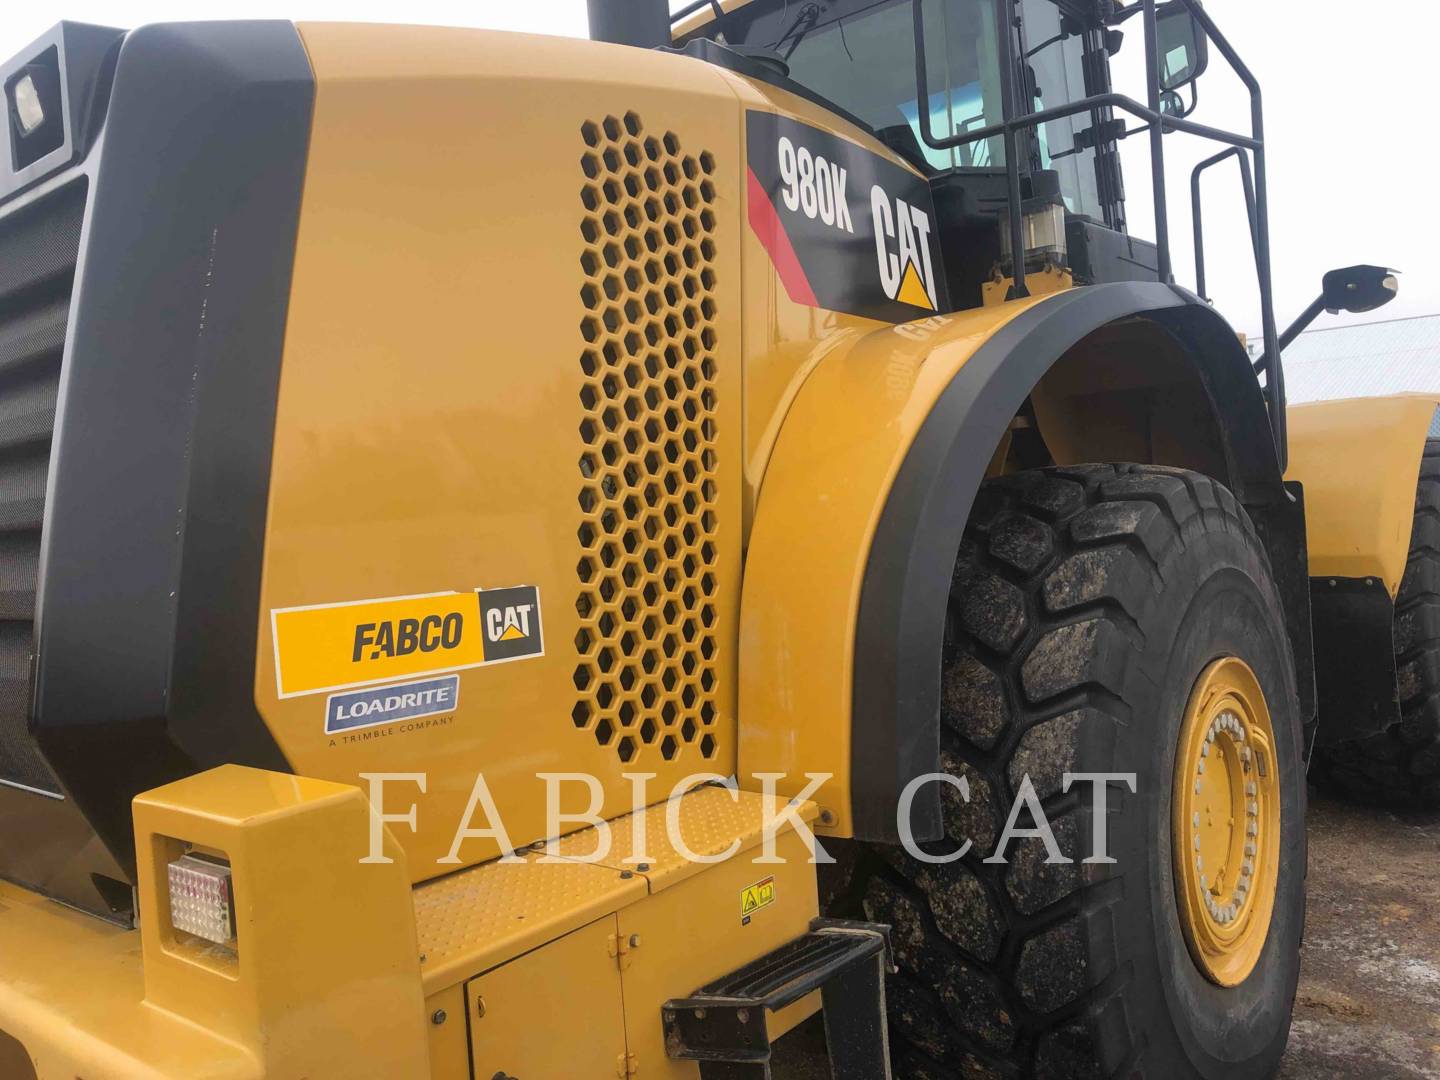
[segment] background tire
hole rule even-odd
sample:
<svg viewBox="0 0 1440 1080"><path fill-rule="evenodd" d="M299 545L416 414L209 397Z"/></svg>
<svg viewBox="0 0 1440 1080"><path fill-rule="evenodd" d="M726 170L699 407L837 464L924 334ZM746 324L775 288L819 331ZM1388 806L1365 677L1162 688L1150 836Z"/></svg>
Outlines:
<svg viewBox="0 0 1440 1080"><path fill-rule="evenodd" d="M1315 775L1321 785L1361 802L1407 808L1440 809L1440 439L1429 439L1425 444L1415 502L1414 522L1405 573L1396 599L1393 634L1401 712L1401 720L1382 733L1317 749Z"/></svg>
<svg viewBox="0 0 1440 1080"><path fill-rule="evenodd" d="M822 881L822 902L833 912L891 924L899 969L887 990L896 1077L1265 1077L1275 1068L1286 1042L1296 986L1304 910L1305 839L1301 728L1291 653L1267 558L1244 511L1224 487L1196 473L1122 464L1039 470L988 481L977 499L956 566L944 649L941 768L970 783L971 801L944 785L947 839L925 847L930 855L954 853L967 837L974 847L956 863L929 866L894 848L847 844ZM1280 776L1280 868L1274 915L1257 968L1239 986L1225 990L1204 977L1191 959L1179 921L1172 864L1171 799L1179 731L1191 688L1212 659L1238 655L1254 670L1271 711ZM1013 842L1007 865L987 864L1022 777L1030 775L1068 864L1047 864L1042 840ZM1093 824L1089 786L1060 791L1065 772L1135 772L1137 794L1109 786L1108 846L1114 865L1086 864Z"/></svg>

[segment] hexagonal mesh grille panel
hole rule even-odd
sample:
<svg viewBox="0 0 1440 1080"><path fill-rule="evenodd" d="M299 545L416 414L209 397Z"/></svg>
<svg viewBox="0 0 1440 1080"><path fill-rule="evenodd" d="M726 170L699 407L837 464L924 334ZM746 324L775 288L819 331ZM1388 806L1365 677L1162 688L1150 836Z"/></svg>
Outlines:
<svg viewBox="0 0 1440 1080"><path fill-rule="evenodd" d="M647 136L637 115L583 123L583 300L581 421L579 577L575 723L628 764L655 753L670 762L687 752L716 757L716 506L713 156L684 154L674 133Z"/></svg>

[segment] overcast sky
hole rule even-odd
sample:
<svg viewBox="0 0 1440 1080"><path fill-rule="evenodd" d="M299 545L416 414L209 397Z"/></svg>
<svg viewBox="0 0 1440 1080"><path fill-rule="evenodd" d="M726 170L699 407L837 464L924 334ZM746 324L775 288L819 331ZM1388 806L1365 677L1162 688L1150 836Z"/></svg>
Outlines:
<svg viewBox="0 0 1440 1080"><path fill-rule="evenodd" d="M1437 44L1440 40L1440 5L1431 0L1376 0L1356 6L1320 0L1208 0L1208 10L1262 82L1270 169L1271 225L1277 317L1281 328L1318 293L1320 274L1328 268L1362 262L1382 263L1404 271L1400 298L1384 310L1361 319L1440 313L1440 275L1435 268L1440 231L1437 197ZM39 4L8 3L0 27L0 57L12 56L59 18L130 28L147 22L220 17L427 23L585 36L585 0L405 0L157 0L49 0ZM1211 173L1206 190L1207 265L1211 297L1239 330L1258 331L1258 301L1237 171L1229 164ZM1219 147L1173 133L1166 141L1172 246L1179 281L1194 287L1188 187L1190 166ZM1200 82L1200 106L1192 119L1234 130L1249 127L1247 95L1213 52L1211 69ZM1124 147L1132 233L1153 238L1147 142L1142 136ZM1132 77L1143 60L1139 19L1125 24L1126 41L1117 60L1117 88L1143 100L1143 86ZM1335 322L1323 315L1317 327Z"/></svg>

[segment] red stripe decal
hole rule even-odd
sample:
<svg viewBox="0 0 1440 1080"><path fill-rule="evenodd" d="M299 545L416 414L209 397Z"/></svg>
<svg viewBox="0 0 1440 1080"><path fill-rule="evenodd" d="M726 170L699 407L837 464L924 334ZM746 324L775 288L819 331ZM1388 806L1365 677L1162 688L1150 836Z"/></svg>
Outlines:
<svg viewBox="0 0 1440 1080"><path fill-rule="evenodd" d="M753 170L747 168L748 210L749 224L766 249L789 296L794 302L814 307L820 306L789 237L770 199Z"/></svg>

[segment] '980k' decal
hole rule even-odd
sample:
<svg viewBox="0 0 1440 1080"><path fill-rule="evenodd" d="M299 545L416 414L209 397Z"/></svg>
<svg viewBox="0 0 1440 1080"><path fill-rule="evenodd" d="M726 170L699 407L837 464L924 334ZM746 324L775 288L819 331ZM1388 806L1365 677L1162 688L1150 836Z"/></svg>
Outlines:
<svg viewBox="0 0 1440 1080"><path fill-rule="evenodd" d="M949 308L930 187L923 179L850 141L785 117L758 111L747 112L748 214L751 228L765 246L792 301L895 323Z"/></svg>

